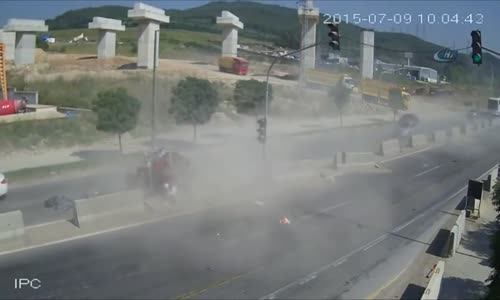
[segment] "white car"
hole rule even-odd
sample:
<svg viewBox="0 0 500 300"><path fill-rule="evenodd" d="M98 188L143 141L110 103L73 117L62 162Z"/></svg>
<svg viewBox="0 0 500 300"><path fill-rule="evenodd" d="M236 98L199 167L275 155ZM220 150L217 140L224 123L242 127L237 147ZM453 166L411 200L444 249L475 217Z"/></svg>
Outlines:
<svg viewBox="0 0 500 300"><path fill-rule="evenodd" d="M4 174L0 173L0 199L3 199L7 194L8 190L8 186L7 179Z"/></svg>

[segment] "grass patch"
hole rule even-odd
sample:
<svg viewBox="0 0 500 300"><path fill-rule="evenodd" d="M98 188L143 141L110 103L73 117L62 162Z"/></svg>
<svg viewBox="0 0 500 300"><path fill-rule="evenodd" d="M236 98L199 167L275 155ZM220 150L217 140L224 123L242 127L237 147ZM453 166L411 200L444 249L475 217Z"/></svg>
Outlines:
<svg viewBox="0 0 500 300"><path fill-rule="evenodd" d="M209 53L219 53L222 45L222 33L199 32L179 29L167 29L161 31L160 38L160 56L163 58L176 58L186 56L190 53L202 52ZM97 49L98 31L87 29L66 29L62 30L54 30L50 32L56 38L56 43L49 45L49 51L66 53L71 54L91 54L96 55ZM117 46L116 51L118 55L129 56L135 56L137 49L137 28L132 27L123 32L117 32ZM269 44L255 39L240 37L239 40L241 44ZM69 41L82 33L88 38L88 40L70 44Z"/></svg>
<svg viewBox="0 0 500 300"><path fill-rule="evenodd" d="M10 152L19 149L35 149L39 147L47 147L54 148L89 144L103 138L109 136L96 130L93 115L82 115L73 119L38 120L34 121L27 121L4 124L0 124L0 139L2 142L2 152Z"/></svg>

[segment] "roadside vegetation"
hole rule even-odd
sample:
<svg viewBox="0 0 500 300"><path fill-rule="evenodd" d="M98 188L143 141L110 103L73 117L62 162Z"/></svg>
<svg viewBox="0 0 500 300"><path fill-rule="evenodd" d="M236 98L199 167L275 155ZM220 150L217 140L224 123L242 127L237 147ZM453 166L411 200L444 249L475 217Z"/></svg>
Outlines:
<svg viewBox="0 0 500 300"><path fill-rule="evenodd" d="M193 77L188 77L185 79L181 80L173 90L173 95L171 103L170 111L175 117L177 123L187 123L193 125L193 140L196 141L197 133L197 126L208 122L215 111L220 101L220 97L215 87L210 81Z"/></svg>
<svg viewBox="0 0 500 300"><path fill-rule="evenodd" d="M39 90L39 103L61 107L83 109L88 111L75 113L71 119L19 122L0 125L0 137L2 141L0 152L11 152L17 149L27 149L52 148L92 143L111 136L115 133L129 132L133 138L151 134L152 79L142 74L131 74L124 78L96 78L87 75L73 78L65 78L61 76L51 80L38 80L26 82L21 73L9 72L9 84L20 90ZM191 77L180 80L169 77L158 78L156 110L157 130L164 132L170 130L176 124L193 124L193 135L196 136L196 127L209 121L214 112L219 111L251 113L258 107L263 107L265 96L265 83L254 80L239 80L236 85ZM138 102L132 105L137 113L134 120L130 120L134 126L111 130L109 126L104 126L104 115L113 116L112 111L102 111L97 107L110 107L106 105L97 104L96 99L111 90L115 91L120 88L126 88L126 99L133 98ZM270 85L270 99L273 99L273 91ZM107 130L96 130L96 123L98 128Z"/></svg>
<svg viewBox="0 0 500 300"><path fill-rule="evenodd" d="M490 265L493 269L493 271L489 278L488 293L485 298L489 300L500 299L500 229L497 225L497 229L491 239L490 247L492 251L492 256L490 260ZM496 208L496 210L499 214L497 217L497 221L500 220L500 183L497 183L493 188L492 202Z"/></svg>
<svg viewBox="0 0 500 300"><path fill-rule="evenodd" d="M0 152L7 153L19 150L33 150L43 148L54 148L65 147L84 144L88 144L104 138L108 135L98 132L95 128L95 117L91 115L83 114L79 116L71 119L60 119L18 122L0 125L0 139L2 142Z"/></svg>
<svg viewBox="0 0 500 300"><path fill-rule="evenodd" d="M250 80L238 80L234 89L233 99L236 109L238 113L256 113L264 111L266 94L266 83L252 79ZM273 98L273 90L271 85L269 85L269 102L271 102Z"/></svg>
<svg viewBox="0 0 500 300"><path fill-rule="evenodd" d="M141 104L135 97L130 96L125 88L117 88L119 89L103 91L99 93L93 103L92 110L97 114L96 129L105 132L115 134L118 136L120 154L123 152L122 141L122 135L132 130L136 127Z"/></svg>

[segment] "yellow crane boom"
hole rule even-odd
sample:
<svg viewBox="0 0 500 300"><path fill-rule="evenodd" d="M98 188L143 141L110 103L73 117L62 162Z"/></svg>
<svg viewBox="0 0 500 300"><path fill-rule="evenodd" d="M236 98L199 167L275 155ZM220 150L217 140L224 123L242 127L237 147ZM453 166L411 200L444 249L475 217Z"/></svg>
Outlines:
<svg viewBox="0 0 500 300"><path fill-rule="evenodd" d="M6 66L6 48L5 44L1 43L0 44L0 87L2 91L2 100L7 100L7 95L8 95L7 91L7 87Z"/></svg>

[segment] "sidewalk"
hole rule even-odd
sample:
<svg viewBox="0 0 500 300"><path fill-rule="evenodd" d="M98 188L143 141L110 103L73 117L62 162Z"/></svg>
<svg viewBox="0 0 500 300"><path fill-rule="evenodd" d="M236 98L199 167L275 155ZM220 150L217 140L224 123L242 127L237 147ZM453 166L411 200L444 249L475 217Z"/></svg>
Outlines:
<svg viewBox="0 0 500 300"><path fill-rule="evenodd" d="M480 299L484 297L488 291L487 284L487 280L493 270L489 265L489 259L491 256L491 251L489 247L491 238L497 228L497 223L495 219L497 214L491 200L483 200L481 206L481 217L476 220L472 220L468 219L465 226L466 230L455 255L446 260L446 265L440 293L440 299Z"/></svg>

